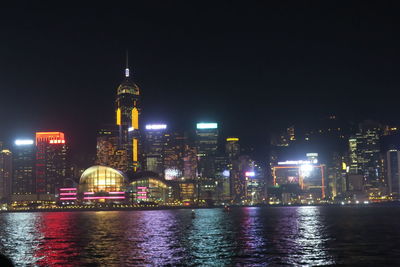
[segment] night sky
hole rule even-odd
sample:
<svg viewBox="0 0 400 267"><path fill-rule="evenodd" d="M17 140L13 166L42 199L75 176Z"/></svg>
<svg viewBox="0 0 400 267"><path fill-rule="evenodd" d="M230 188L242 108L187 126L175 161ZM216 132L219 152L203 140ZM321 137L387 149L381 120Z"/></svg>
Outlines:
<svg viewBox="0 0 400 267"><path fill-rule="evenodd" d="M27 136L37 130L60 130L65 132L72 148L79 152L94 152L96 131L103 124L114 122L114 102L117 86L122 81L125 64L125 52L128 48L131 72L142 93L142 122L165 122L176 128L188 129L200 120L214 120L220 123L224 135L238 135L252 144L268 144L268 132L302 121L309 121L334 113L349 119L373 118L392 123L399 123L399 100L394 96L399 87L400 35L398 8L393 2L378 1L374 3L322 1L278 1L274 4L251 4L247 2L198 2L189 5L171 1L142 1L149 3L129 6L121 2L109 2L110 7L91 5L87 7L74 8L31 5L21 5L17 8L2 8L0 16L0 74L1 106L0 139L9 142L18 137Z"/></svg>

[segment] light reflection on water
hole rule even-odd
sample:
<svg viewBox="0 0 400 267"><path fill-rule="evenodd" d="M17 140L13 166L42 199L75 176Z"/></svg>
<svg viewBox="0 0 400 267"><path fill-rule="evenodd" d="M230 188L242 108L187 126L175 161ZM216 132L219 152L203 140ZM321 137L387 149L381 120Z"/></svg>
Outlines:
<svg viewBox="0 0 400 267"><path fill-rule="evenodd" d="M302 207L248 208L233 208L231 212L226 212L222 209L197 209L193 218L190 210L125 211L101 212L7 213L0 214L0 251L11 258L18 266L32 265L43 266L128 266L132 265L153 266L199 265L212 266L243 266L288 265L373 264L398 265L399 248L393 246L400 238L400 230L398 226L400 207L351 208L306 206Z"/></svg>

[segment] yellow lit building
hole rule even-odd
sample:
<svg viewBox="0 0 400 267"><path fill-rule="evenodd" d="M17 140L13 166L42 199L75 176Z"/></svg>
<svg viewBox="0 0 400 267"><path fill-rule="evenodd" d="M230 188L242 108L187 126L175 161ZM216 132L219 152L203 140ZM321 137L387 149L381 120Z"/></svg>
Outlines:
<svg viewBox="0 0 400 267"><path fill-rule="evenodd" d="M79 187L79 191L81 198L84 202L118 202L125 201L125 190L127 183L127 179L123 173L115 169L109 167L103 166L92 166L84 171L80 179Z"/></svg>
<svg viewBox="0 0 400 267"><path fill-rule="evenodd" d="M134 181L130 183L130 191L129 191L132 202L137 203L145 202L150 203L164 204L169 200L171 191L169 186L163 181L157 178L146 177Z"/></svg>

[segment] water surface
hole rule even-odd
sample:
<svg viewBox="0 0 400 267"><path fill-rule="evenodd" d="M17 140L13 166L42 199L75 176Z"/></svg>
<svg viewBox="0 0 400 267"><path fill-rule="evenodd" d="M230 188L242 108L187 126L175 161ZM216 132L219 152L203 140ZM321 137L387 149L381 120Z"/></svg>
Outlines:
<svg viewBox="0 0 400 267"><path fill-rule="evenodd" d="M0 251L9 257L19 266L128 266L132 265L153 266L196 265L216 266L315 265L400 265L400 207L378 207L374 206L354 207L320 207L309 206L303 207L233 208L231 212L225 212L221 209L197 209L193 218L190 210L121 211L87 212L50 212L4 213L0 214Z"/></svg>

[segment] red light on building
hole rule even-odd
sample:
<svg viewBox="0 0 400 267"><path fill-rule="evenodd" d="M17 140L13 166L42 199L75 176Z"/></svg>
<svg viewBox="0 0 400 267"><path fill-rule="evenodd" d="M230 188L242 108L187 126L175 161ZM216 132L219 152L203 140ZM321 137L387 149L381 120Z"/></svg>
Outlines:
<svg viewBox="0 0 400 267"><path fill-rule="evenodd" d="M47 142L51 144L65 144L65 137L63 132L36 132L36 145L41 142Z"/></svg>
<svg viewBox="0 0 400 267"><path fill-rule="evenodd" d="M61 182L65 179L66 167L66 153L67 147L62 144L66 144L64 132L36 132L36 177L36 192L39 193L54 194L57 187L63 183ZM59 146L53 144L60 144Z"/></svg>

